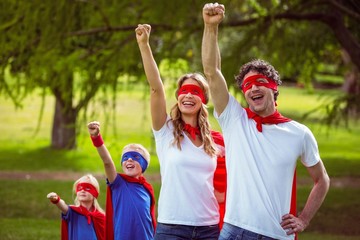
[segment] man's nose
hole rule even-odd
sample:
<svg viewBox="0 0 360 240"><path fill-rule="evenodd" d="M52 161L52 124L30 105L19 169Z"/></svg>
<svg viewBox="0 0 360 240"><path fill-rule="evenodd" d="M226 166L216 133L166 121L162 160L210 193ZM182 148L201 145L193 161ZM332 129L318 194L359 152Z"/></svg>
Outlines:
<svg viewBox="0 0 360 240"><path fill-rule="evenodd" d="M260 89L258 88L260 87L255 84L253 84L251 88L252 90L252 91L256 90Z"/></svg>

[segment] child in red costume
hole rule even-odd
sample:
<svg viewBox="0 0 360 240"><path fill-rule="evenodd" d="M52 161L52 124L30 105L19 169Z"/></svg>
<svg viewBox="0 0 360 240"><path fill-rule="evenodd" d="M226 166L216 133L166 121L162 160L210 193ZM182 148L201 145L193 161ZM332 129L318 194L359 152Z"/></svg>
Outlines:
<svg viewBox="0 0 360 240"><path fill-rule="evenodd" d="M129 239L152 240L153 238L156 225L155 214L155 199L152 186L144 178L143 173L147 168L150 161L150 154L141 144L129 144L123 148L122 156L120 161L123 169L123 174L117 173L116 168L111 156L104 143L100 134L100 122L89 122L88 128L93 144L96 148L103 162L108 183L106 203L106 240L121 239Z"/></svg>
<svg viewBox="0 0 360 240"><path fill-rule="evenodd" d="M73 190L76 195L76 197L74 201L75 205L67 205L64 200L60 199L59 195L53 192L48 194L47 198L60 209L62 213L61 236L61 240L78 240L82 239L101 240L105 240L105 215L103 210L97 202L97 198L99 194L99 184L95 177L89 174L80 178L74 183Z"/></svg>

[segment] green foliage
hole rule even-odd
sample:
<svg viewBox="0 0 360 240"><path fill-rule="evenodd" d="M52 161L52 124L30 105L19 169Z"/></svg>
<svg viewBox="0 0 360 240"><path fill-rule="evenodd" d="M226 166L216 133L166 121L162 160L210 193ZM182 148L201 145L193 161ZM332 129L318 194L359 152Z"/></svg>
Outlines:
<svg viewBox="0 0 360 240"><path fill-rule="evenodd" d="M21 106L23 99L34 90L41 88L54 94L61 107L62 117L76 121L76 117L84 115L95 96L103 102L103 107L116 108L115 104L107 105L109 98L116 99L118 91L124 89L120 80L132 75L132 83L138 83L144 80L140 56L134 35L134 30L138 23L150 23L153 27L151 42L157 62L168 61L175 62L179 59L186 61L189 67L185 71L202 72L200 52L203 25L201 10L206 1L167 1L161 0L139 1L109 1L105 0L91 1L73 1L51 2L38 0L22 2L7 0L1 2L0 19L0 45L4 47L0 53L0 92L10 97L17 106ZM272 63L284 79L298 82L312 91L312 83L319 73L319 66L324 64L336 66L334 74L343 77L346 69L342 67L340 48L348 46L343 42L338 43L336 37L324 20L332 8L339 9L329 3L302 1L295 0L283 2L276 0L271 1L255 0L244 2L227 0L222 2L226 7L226 18L221 26L220 41L223 57L223 71L230 87L233 85L233 78L241 64L255 58L262 58ZM339 11L340 16L346 19L346 26L354 36L356 41L359 32L354 23L354 15L345 11ZM350 3L342 3L342 7L352 10L354 6ZM66 122L65 125L78 126L79 122ZM164 79L171 78L163 72Z"/></svg>

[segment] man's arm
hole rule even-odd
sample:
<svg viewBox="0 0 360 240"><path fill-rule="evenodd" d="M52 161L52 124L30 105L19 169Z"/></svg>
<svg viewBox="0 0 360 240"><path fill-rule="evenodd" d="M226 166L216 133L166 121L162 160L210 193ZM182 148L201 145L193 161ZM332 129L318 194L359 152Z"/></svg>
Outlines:
<svg viewBox="0 0 360 240"><path fill-rule="evenodd" d="M218 115L222 113L226 106L229 100L229 95L227 85L223 75L221 71L221 61L220 52L218 44L218 26L224 17L225 9L223 5L215 3L208 3L203 7L204 30L202 42L202 62L205 75L209 83L212 100L214 104L215 109Z"/></svg>
<svg viewBox="0 0 360 240"><path fill-rule="evenodd" d="M281 226L286 230L290 230L286 233L289 235L298 232L302 232L309 224L311 220L314 216L322 204L328 191L330 184L330 180L322 161L313 166L308 168L307 169L314 182L314 185L310 193L304 208L297 218L290 214L285 214L282 218Z"/></svg>

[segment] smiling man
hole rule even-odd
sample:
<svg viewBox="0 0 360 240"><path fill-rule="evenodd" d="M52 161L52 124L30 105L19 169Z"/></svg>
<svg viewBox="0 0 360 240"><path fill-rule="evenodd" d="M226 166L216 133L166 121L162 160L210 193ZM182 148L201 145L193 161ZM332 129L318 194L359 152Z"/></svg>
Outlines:
<svg viewBox="0 0 360 240"><path fill-rule="evenodd" d="M202 48L202 61L205 74L209 83L210 91L215 109L214 114L219 123L223 133L225 143L227 174L227 191L226 210L223 227L220 234L220 239L295 239L297 233L305 229L321 205L328 191L330 181L320 157L316 140L308 127L293 120L282 116L277 110L276 100L279 94L278 87L281 83L280 76L273 66L262 60L254 60L242 66L239 73L236 77L236 82L243 92L249 108L243 108L237 100L228 92L228 88L220 67L220 53L218 45L218 26L223 19L225 14L224 4L210 3L205 5L203 9L204 29ZM307 169L314 184L306 203L301 213L297 214L295 202L296 192L296 177L295 173L298 158Z"/></svg>

